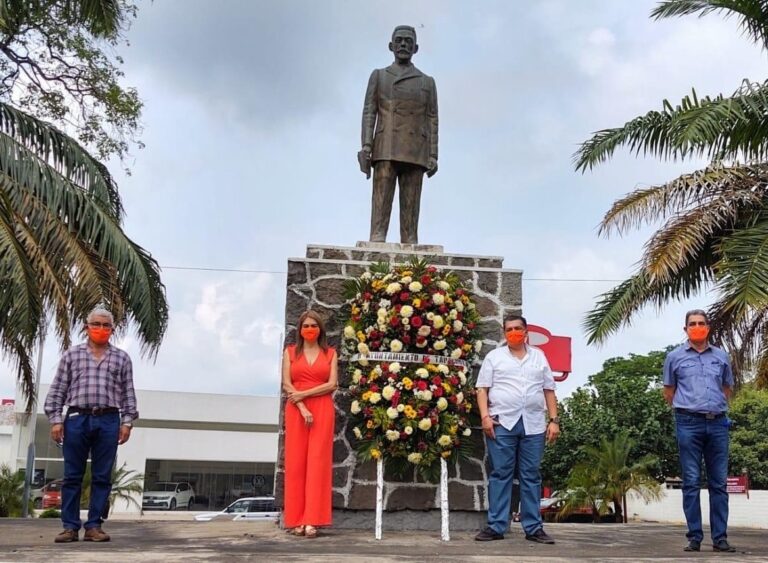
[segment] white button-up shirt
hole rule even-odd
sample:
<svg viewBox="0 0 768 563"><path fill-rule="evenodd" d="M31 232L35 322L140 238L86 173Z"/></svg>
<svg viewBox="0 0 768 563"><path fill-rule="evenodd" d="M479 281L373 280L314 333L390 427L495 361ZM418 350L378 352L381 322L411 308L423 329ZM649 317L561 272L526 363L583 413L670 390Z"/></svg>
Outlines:
<svg viewBox="0 0 768 563"><path fill-rule="evenodd" d="M539 434L546 431L546 414L547 410L543 390L555 390L555 383L553 375L544 353L536 347L526 346L526 355L521 359L516 358L506 345L488 353L483 362L477 379L476 388L488 388L489 416L498 417L498 422L510 431L522 417L526 435Z"/></svg>

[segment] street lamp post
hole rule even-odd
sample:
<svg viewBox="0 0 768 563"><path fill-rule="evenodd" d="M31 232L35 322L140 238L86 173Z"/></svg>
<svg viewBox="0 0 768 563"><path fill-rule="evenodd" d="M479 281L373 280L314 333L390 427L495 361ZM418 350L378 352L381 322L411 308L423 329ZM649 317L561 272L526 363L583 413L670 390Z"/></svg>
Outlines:
<svg viewBox="0 0 768 563"><path fill-rule="evenodd" d="M29 503L31 492L32 479L34 475L36 454L35 447L35 440L37 416L37 406L42 368L44 341L45 343L45 330L43 330L40 337L37 367L34 386L35 400L31 406L30 419L28 427L29 435L27 453L24 488L22 500L22 517L27 518L29 515Z"/></svg>

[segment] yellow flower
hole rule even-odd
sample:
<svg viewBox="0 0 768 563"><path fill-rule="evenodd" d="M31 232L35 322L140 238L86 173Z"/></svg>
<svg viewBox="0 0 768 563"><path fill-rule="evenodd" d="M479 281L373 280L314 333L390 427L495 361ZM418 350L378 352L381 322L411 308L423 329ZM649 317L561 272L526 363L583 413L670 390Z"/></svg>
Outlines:
<svg viewBox="0 0 768 563"><path fill-rule="evenodd" d="M469 352L473 349L473 345L471 344L465 344L461 347L464 351Z"/></svg>
<svg viewBox="0 0 768 563"><path fill-rule="evenodd" d="M378 460L381 456L381 451L375 448L373 448L370 450L371 458L374 459Z"/></svg>
<svg viewBox="0 0 768 563"><path fill-rule="evenodd" d="M370 398L372 394L372 393L370 390L363 393L362 398L363 401L368 401Z"/></svg>
<svg viewBox="0 0 768 563"><path fill-rule="evenodd" d="M453 425L448 428L449 434L454 435L456 434L458 430L458 426L457 425Z"/></svg>
<svg viewBox="0 0 768 563"><path fill-rule="evenodd" d="M442 331L443 335L445 336L449 335L452 331L452 329L451 325L445 325Z"/></svg>
<svg viewBox="0 0 768 563"><path fill-rule="evenodd" d="M471 403L467 402L465 404L465 408L467 412L470 412L472 410L472 406Z"/></svg>
<svg viewBox="0 0 768 563"><path fill-rule="evenodd" d="M366 338L366 336L364 332L360 331L358 331L356 335L360 343L365 342Z"/></svg>
<svg viewBox="0 0 768 563"><path fill-rule="evenodd" d="M417 298L414 298L412 302L413 307L416 308L420 307L421 303L421 299Z"/></svg>
<svg viewBox="0 0 768 563"><path fill-rule="evenodd" d="M438 370L438 366L435 364L428 364L426 367L427 370L433 372L437 372Z"/></svg>
<svg viewBox="0 0 768 563"><path fill-rule="evenodd" d="M452 386L448 383L447 382L443 382L442 385L443 389L448 393L451 393L453 390Z"/></svg>
<svg viewBox="0 0 768 563"><path fill-rule="evenodd" d="M453 299L451 297L447 296L446 295L445 300L446 304L450 304L449 305L453 303Z"/></svg>
<svg viewBox="0 0 768 563"><path fill-rule="evenodd" d="M407 418L412 419L414 419L417 415L417 414L416 410L411 407L410 405L406 405L403 412Z"/></svg>
<svg viewBox="0 0 768 563"><path fill-rule="evenodd" d="M405 277L412 276L413 274L413 272L409 270L407 270L400 273L401 277Z"/></svg>
<svg viewBox="0 0 768 563"><path fill-rule="evenodd" d="M377 291L381 290L385 285L383 281L379 280L374 280L371 285L374 290Z"/></svg>
<svg viewBox="0 0 768 563"><path fill-rule="evenodd" d="M351 313L354 315L356 315L360 313L360 308L353 304L351 308Z"/></svg>
<svg viewBox="0 0 768 563"><path fill-rule="evenodd" d="M469 299L468 296L464 295L462 295L461 298L462 303L465 305L466 305L469 303Z"/></svg>
<svg viewBox="0 0 768 563"><path fill-rule="evenodd" d="M441 456L446 459L450 457L452 453L452 451L451 450L448 450L441 452Z"/></svg>
<svg viewBox="0 0 768 563"><path fill-rule="evenodd" d="M445 435L441 435L437 441L439 446L443 447L447 447L451 445L453 441L452 442L452 438L448 435L443 434Z"/></svg>
<svg viewBox="0 0 768 563"><path fill-rule="evenodd" d="M411 390L413 386L413 383L411 379L407 377L404 377L402 381L403 385L406 390Z"/></svg>
<svg viewBox="0 0 768 563"><path fill-rule="evenodd" d="M368 429L372 429L374 426L374 421L369 419L366 423L366 426Z"/></svg>

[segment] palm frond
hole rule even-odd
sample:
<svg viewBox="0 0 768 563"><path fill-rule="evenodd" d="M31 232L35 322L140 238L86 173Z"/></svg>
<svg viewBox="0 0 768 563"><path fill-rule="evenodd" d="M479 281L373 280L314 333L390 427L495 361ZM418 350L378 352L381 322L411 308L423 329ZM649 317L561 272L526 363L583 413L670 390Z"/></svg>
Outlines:
<svg viewBox="0 0 768 563"><path fill-rule="evenodd" d="M764 1L760 0L666 0L659 3L651 13L651 18L658 19L696 14L702 17L714 12L723 12L724 18L737 17L741 28L753 41L760 44L764 49L768 47L768 7Z"/></svg>

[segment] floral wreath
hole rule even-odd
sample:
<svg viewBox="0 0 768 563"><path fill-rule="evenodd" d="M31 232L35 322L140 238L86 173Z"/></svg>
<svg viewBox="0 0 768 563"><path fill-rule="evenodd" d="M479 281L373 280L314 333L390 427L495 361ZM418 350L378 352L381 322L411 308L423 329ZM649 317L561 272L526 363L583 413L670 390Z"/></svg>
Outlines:
<svg viewBox="0 0 768 563"><path fill-rule="evenodd" d="M414 465L425 480L435 482L439 479L441 457L451 463L471 452L469 415L475 412L472 367L482 346L476 329L479 318L469 292L455 273L442 271L423 260L414 260L406 264L376 263L359 277L348 281L345 286L345 296L349 302L349 315L344 327L342 351L349 370L350 417L359 459L366 460L382 458L388 470L401 477Z"/></svg>

